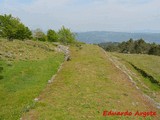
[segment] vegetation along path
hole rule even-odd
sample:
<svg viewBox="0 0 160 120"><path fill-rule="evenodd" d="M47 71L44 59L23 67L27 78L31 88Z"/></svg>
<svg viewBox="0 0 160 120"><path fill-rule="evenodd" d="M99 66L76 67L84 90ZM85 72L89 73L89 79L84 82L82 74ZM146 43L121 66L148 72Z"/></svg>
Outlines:
<svg viewBox="0 0 160 120"><path fill-rule="evenodd" d="M106 53L101 50L98 46L90 45L83 45L82 49L74 47L70 47L71 61L65 61L62 69L58 72L56 77L53 82L44 89L39 97L39 101L27 112L22 115L22 119L31 119L36 120L34 119L58 120L85 120L89 119L93 120L110 119L144 119L143 115L141 116L133 116L137 111L142 112L155 111L157 115L153 117L146 117L146 119L158 119L160 111L154 106L150 100L143 96L142 92L139 92L134 84L130 81L128 76L114 65L110 60ZM133 115L129 116L103 116L105 110L108 111L112 110L113 111L125 112L127 111L132 112Z"/></svg>

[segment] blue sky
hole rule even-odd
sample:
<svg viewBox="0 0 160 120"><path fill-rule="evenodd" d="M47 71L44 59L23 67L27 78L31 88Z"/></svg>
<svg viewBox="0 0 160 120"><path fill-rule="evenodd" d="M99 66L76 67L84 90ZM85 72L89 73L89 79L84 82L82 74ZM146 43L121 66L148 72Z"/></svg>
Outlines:
<svg viewBox="0 0 160 120"><path fill-rule="evenodd" d="M16 17L19 17L24 24L28 26L32 29L40 28L45 31L48 29L53 29L57 30L63 25L70 28L72 30L77 32L80 31L104 31L137 32L160 32L160 0L0 0L0 14L11 14Z"/></svg>

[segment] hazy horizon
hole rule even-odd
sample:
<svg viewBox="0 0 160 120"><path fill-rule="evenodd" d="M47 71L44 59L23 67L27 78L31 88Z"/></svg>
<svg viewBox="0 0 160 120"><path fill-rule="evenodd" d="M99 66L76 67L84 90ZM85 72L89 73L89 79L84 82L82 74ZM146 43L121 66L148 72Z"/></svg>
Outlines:
<svg viewBox="0 0 160 120"><path fill-rule="evenodd" d="M72 32L79 33L92 32L111 32L124 33L152 33L150 34L154 33L157 34L155 33L160 33L160 31L153 31L155 30L151 31L146 31L148 30L140 31L134 31L136 32L132 31L134 32L128 31L116 31L102 30L92 30L90 31L74 31Z"/></svg>
<svg viewBox="0 0 160 120"><path fill-rule="evenodd" d="M160 1L158 0L101 0L22 0L16 0L12 1L8 0L0 0L0 14L11 14L15 17L20 18L22 22L26 25L32 30L40 27L43 31L47 31L49 29L53 29L57 30L61 28L62 25L69 28L73 31L76 32L99 31L127 32L136 33L160 33Z"/></svg>

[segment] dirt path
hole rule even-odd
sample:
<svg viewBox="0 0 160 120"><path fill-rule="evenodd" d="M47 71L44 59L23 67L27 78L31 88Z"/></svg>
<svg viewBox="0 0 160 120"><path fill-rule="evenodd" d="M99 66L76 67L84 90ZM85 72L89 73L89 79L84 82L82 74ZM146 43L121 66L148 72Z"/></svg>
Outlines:
<svg viewBox="0 0 160 120"><path fill-rule="evenodd" d="M47 86L40 96L39 100L33 108L28 112L23 115L23 119L26 120L46 119L47 120L82 120L87 119L85 120L119 119L142 119L145 117L139 116L134 116L134 113L138 111L144 112L148 112L153 111L157 113L157 115L153 117L150 117L150 119L158 119L159 115L159 111L152 102L148 99L135 87L134 83L129 80L129 76L121 70L117 68L115 64L111 61L110 57L98 47L93 45L84 45L81 50L75 47L71 47L71 52L72 60L64 62L63 67L60 72L58 72L55 78L54 82L53 82ZM130 116L108 116L104 117L103 114L105 110L109 111L111 110L117 112L122 112L129 111L133 114Z"/></svg>

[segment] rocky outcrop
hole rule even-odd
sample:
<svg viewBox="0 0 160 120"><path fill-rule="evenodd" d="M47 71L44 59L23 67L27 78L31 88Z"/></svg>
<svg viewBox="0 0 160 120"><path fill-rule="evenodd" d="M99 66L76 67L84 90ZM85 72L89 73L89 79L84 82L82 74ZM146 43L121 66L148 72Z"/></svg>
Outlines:
<svg viewBox="0 0 160 120"><path fill-rule="evenodd" d="M57 48L54 49L59 52L63 52L65 55L65 61L67 61L71 60L70 51L69 52L69 47L62 45L58 45Z"/></svg>

